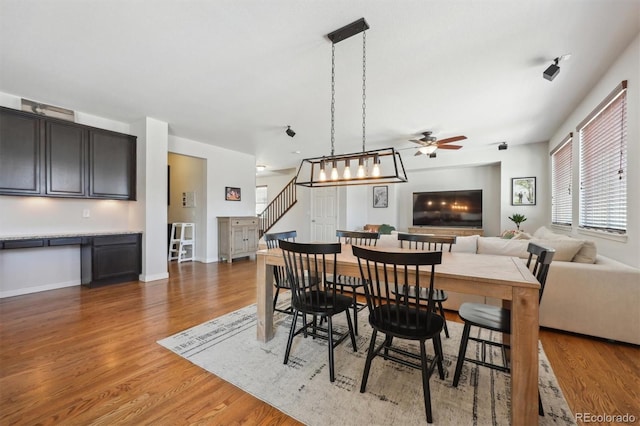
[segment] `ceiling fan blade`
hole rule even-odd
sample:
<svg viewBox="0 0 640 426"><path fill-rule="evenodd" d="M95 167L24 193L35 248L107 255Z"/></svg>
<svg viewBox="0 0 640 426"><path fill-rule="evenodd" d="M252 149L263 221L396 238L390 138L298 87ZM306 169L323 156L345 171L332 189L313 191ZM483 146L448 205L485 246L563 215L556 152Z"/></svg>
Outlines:
<svg viewBox="0 0 640 426"><path fill-rule="evenodd" d="M467 139L467 137L462 135L458 136L457 136L438 140L438 144L444 144L458 141Z"/></svg>
<svg viewBox="0 0 640 426"><path fill-rule="evenodd" d="M425 155L420 151L417 151L414 155L415 156Z"/></svg>
<svg viewBox="0 0 640 426"><path fill-rule="evenodd" d="M438 149L444 149L457 150L461 148L462 148L462 146L456 145L441 145L443 146L438 146Z"/></svg>

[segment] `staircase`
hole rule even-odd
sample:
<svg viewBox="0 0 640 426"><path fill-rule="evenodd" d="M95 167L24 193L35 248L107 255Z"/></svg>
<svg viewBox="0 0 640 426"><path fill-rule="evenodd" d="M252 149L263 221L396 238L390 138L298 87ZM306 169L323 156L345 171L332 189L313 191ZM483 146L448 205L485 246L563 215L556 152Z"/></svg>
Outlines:
<svg viewBox="0 0 640 426"><path fill-rule="evenodd" d="M263 211L263 212L258 215L259 223L259 231L260 237L269 231L281 217L297 203L295 179L294 177Z"/></svg>

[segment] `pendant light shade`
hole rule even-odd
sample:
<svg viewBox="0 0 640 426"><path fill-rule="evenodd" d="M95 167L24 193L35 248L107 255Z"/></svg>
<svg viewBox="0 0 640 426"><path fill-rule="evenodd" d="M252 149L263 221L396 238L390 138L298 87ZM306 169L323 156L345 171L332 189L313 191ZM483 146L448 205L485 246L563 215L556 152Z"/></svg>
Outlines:
<svg viewBox="0 0 640 426"><path fill-rule="evenodd" d="M296 178L296 185L311 187L316 187L360 185L408 182L400 153L393 148L389 148L366 151L366 141L366 35L365 31L370 28L365 19L362 18L327 35L332 42L331 103L331 155L304 159L301 163ZM335 44L359 33L363 33L362 118L362 152L334 155L335 135ZM350 167L352 162L358 166L354 177ZM331 173L327 180L326 164L331 164ZM367 168L371 163L371 169Z"/></svg>

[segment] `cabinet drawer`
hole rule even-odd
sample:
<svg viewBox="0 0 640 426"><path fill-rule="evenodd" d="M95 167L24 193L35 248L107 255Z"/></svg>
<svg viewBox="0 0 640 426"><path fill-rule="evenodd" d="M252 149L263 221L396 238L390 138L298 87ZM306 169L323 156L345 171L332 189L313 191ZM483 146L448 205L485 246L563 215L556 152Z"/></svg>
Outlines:
<svg viewBox="0 0 640 426"><path fill-rule="evenodd" d="M249 218L245 219L236 219L232 220L232 225L235 226L240 226L257 225L258 221L257 222L257 218Z"/></svg>
<svg viewBox="0 0 640 426"><path fill-rule="evenodd" d="M49 240L48 245L51 246L75 245L80 245L82 242L82 238L80 237L64 237L60 238L53 238Z"/></svg>
<svg viewBox="0 0 640 426"><path fill-rule="evenodd" d="M32 248L35 247L44 247L44 239L31 239L29 240L22 240L8 241L4 241L4 249Z"/></svg>
<svg viewBox="0 0 640 426"><path fill-rule="evenodd" d="M134 244L138 242L139 234L124 234L122 235L116 235L102 236L94 237L93 245L96 246L114 245L125 244Z"/></svg>

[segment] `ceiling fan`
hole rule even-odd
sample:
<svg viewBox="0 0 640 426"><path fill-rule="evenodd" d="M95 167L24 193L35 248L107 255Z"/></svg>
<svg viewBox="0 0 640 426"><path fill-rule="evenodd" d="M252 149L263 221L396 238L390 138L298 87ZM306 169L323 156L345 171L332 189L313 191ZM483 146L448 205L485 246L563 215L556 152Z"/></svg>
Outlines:
<svg viewBox="0 0 640 426"><path fill-rule="evenodd" d="M463 147L459 145L447 145L450 143L467 139L467 137L462 135L447 138L439 140L434 136L433 136L431 131L422 132L423 137L419 139L411 139L410 141L420 145L420 147L414 156L427 155L431 158L436 157L435 151L438 149L444 149L457 150Z"/></svg>

